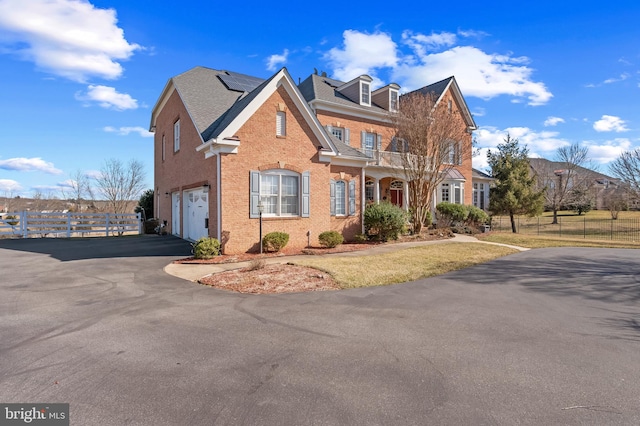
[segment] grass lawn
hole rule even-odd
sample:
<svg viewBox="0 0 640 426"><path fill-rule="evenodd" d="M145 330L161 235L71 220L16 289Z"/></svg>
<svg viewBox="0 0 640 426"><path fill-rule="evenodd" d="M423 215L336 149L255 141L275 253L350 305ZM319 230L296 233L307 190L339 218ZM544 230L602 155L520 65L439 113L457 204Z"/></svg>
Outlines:
<svg viewBox="0 0 640 426"><path fill-rule="evenodd" d="M563 247L587 247L610 248L631 248L640 249L640 242L628 242L604 240L573 239L521 234L516 234L504 232L494 232L487 234L479 234L475 237L483 241L507 244L530 248Z"/></svg>
<svg viewBox="0 0 640 426"><path fill-rule="evenodd" d="M296 261L296 265L313 267L328 273L337 281L342 288L351 288L395 284L438 275L468 267L517 252L509 248L498 246L474 243L447 243L407 249L391 253L358 257L320 257Z"/></svg>

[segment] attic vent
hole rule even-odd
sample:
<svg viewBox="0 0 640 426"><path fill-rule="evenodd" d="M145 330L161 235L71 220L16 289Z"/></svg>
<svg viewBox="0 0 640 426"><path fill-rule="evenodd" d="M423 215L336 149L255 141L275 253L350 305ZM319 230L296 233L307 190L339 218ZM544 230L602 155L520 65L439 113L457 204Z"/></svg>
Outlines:
<svg viewBox="0 0 640 426"><path fill-rule="evenodd" d="M254 77L242 74L227 71L226 74L219 74L218 77L225 85L229 90L243 92L251 92L261 84L265 80Z"/></svg>

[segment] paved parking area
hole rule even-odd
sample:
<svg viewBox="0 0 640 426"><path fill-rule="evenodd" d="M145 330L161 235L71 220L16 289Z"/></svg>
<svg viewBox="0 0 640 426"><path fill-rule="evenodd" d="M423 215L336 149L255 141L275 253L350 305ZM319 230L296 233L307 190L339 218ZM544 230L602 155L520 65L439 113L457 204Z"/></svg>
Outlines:
<svg viewBox="0 0 640 426"><path fill-rule="evenodd" d="M161 270L171 260L189 255L189 244L171 237L148 236L81 240L0 240L0 402L70 402L72 424L92 425L335 424L369 425L374 424L564 424L640 424L640 250L566 249L531 250L440 277L393 286L343 291L259 296L228 293L169 276Z"/></svg>

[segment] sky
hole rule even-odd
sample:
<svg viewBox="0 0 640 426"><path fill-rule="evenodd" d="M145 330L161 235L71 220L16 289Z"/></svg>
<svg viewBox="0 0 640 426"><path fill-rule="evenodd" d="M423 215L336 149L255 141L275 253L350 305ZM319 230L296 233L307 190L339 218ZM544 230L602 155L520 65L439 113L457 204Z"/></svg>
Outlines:
<svg viewBox="0 0 640 426"><path fill-rule="evenodd" d="M591 161L604 173L619 153L640 147L640 1L585 2L572 0L523 2L505 1L409 2L353 1L343 4L315 2L279 3L269 2L195 1L169 2L142 0L0 0L0 196L35 196L67 198L74 176L96 177L107 159L142 161L146 171L145 187L153 189L153 134L148 132L151 112L168 79L199 65L267 78L284 66L295 80L307 78L316 69L344 82L364 73L370 75L379 86L395 82L406 92L454 75L479 128L473 133L479 153L473 160L475 168L487 169L486 150L493 149L509 134L527 147L531 156L553 159L559 147L578 144L589 147Z"/></svg>

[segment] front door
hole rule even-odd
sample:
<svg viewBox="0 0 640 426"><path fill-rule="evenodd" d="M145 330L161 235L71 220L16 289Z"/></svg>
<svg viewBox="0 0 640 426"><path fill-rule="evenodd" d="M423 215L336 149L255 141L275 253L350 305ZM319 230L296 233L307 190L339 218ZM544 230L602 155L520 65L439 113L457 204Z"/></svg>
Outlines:
<svg viewBox="0 0 640 426"><path fill-rule="evenodd" d="M208 193L200 189L185 192L187 210L185 214L184 233L183 238L196 241L200 238L208 236L207 221L208 217Z"/></svg>
<svg viewBox="0 0 640 426"><path fill-rule="evenodd" d="M404 186L403 182L399 181L392 181L390 187L390 191L391 203L399 207L403 207L403 190Z"/></svg>

